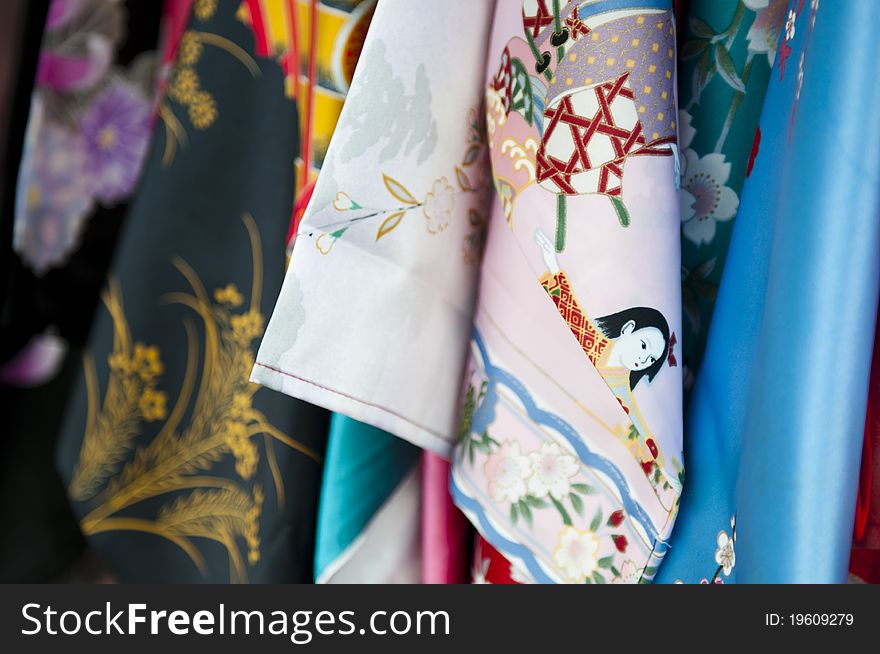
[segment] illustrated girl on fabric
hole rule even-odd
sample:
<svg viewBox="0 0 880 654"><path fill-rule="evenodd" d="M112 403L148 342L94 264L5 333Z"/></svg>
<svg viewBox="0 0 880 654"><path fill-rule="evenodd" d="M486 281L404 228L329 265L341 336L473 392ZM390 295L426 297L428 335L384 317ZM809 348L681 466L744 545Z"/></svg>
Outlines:
<svg viewBox="0 0 880 654"><path fill-rule="evenodd" d="M623 381L629 390L633 389L644 376L650 382L662 368L667 359L670 337L668 323L661 313L653 308L635 307L593 320L585 313L573 291L566 273L560 269L552 241L540 229L536 233L536 241L542 251L547 270L540 279L542 285L553 301L587 356L611 388L618 386L618 380Z"/></svg>
<svg viewBox="0 0 880 654"><path fill-rule="evenodd" d="M658 310L646 307L634 307L594 319L585 312L572 288L569 278L559 265L553 241L539 229L534 237L542 252L547 271L540 278L540 282L587 356L622 406L650 452L652 458L642 462L646 475L654 472L653 460L658 459L659 452L654 439L639 411L632 391L644 377L650 383L666 364L675 365L671 350L675 342L665 318Z"/></svg>

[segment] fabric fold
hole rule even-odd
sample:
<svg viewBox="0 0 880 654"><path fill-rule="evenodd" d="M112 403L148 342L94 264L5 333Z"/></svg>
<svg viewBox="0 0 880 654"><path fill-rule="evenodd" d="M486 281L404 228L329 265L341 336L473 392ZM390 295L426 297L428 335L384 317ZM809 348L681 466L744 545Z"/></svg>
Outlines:
<svg viewBox="0 0 880 654"><path fill-rule="evenodd" d="M311 200L298 229L287 276L256 361L252 380L377 427L447 457L451 449L457 410L457 398L472 310L485 214L486 167L480 113L485 45L494 3L453 0L439 5L387 0L377 6L350 89ZM450 43L458 44L455 59L468 65L450 65Z"/></svg>
<svg viewBox="0 0 880 654"><path fill-rule="evenodd" d="M880 124L858 118L880 101L875 54L866 46L880 25L878 13L862 4L791 0L760 123L761 139L749 180L745 185L703 362L692 397L687 427L690 470L686 493L661 580L784 583L844 582L849 558L877 302L880 249Z"/></svg>
<svg viewBox="0 0 880 654"><path fill-rule="evenodd" d="M477 577L528 583L648 583L657 572L675 516L682 479L680 332L680 271L675 35L671 3L643 0L584 3L502 0L498 3L489 52L486 98L488 137L495 189L474 326L464 383L462 418L452 471L452 497L479 530Z"/></svg>
<svg viewBox="0 0 880 654"><path fill-rule="evenodd" d="M454 505L449 490L450 462L430 452L424 452L422 456L423 485L421 515L422 582L430 584L459 584L468 582L468 556L472 537L466 518Z"/></svg>
<svg viewBox="0 0 880 654"><path fill-rule="evenodd" d="M420 449L381 430L336 413L331 420L318 517L315 562L315 579L317 583L418 583L420 575L418 531L421 497L419 466Z"/></svg>

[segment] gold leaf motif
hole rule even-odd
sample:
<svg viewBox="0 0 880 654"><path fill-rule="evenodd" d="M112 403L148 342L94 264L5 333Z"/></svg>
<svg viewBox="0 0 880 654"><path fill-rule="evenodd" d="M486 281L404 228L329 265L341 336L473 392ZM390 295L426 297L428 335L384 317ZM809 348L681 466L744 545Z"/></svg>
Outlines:
<svg viewBox="0 0 880 654"><path fill-rule="evenodd" d="M383 182L391 195L403 203L413 205L417 205L418 201L407 188L398 181L388 175L383 173Z"/></svg>
<svg viewBox="0 0 880 654"><path fill-rule="evenodd" d="M456 166L455 169L456 178L461 190L465 192L474 190L473 186L472 186L468 177L460 167Z"/></svg>
<svg viewBox="0 0 880 654"><path fill-rule="evenodd" d="M204 490L198 489L187 495L180 496L173 502L162 507L158 513L156 523L161 532L182 538L202 538L217 541L226 547L230 556L230 581L235 582L247 581L246 568L237 542L238 538L244 539L249 551L248 559L252 564L259 561L259 519L263 497L259 486L255 486L254 497L240 489Z"/></svg>
<svg viewBox="0 0 880 654"><path fill-rule="evenodd" d="M193 320L185 321L188 354L185 373L174 406L168 411L166 394L155 388L164 369L158 348L141 343L133 344L122 306L121 292L114 280L103 297L114 324L114 350L107 360L110 370L103 405L99 407L97 376L90 356L85 361L88 410L84 437L70 489L71 498L82 502L103 492L98 503L80 522L84 535L120 531L135 531L162 536L182 549L202 573L208 572L194 537L221 542L229 555L230 581L247 581L247 567L260 561L259 518L263 500L262 487L251 482L265 453L280 506L283 501L283 484L273 448L276 441L320 463L320 454L276 429L253 404L253 397L260 387L247 381L254 362L253 342L262 335L264 319L259 310L262 287L262 253L256 224L248 214L242 217L250 237L254 267L249 305L240 308L246 297L232 284L216 290L213 303L197 274L181 259L174 263L193 291L166 295L166 301L188 307L200 318L204 328L204 353L201 370L197 371L201 349ZM131 506L172 493L176 494L152 518L132 515ZM143 422L163 421L155 438L128 457ZM210 476L211 468L223 459L232 459L237 476ZM247 556L242 555L241 543L247 546ZM189 424L180 424L189 415Z"/></svg>
<svg viewBox="0 0 880 654"><path fill-rule="evenodd" d="M376 236L376 242L378 240L392 231L400 224L405 214L404 212L397 212L386 218L380 226Z"/></svg>

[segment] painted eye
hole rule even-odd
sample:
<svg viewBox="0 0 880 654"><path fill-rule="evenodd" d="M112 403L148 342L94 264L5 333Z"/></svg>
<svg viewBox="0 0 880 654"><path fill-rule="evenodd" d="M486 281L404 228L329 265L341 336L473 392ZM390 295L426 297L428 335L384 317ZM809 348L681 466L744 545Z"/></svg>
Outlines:
<svg viewBox="0 0 880 654"><path fill-rule="evenodd" d="M643 341L641 341L641 346L644 351L646 348L646 343Z"/></svg>

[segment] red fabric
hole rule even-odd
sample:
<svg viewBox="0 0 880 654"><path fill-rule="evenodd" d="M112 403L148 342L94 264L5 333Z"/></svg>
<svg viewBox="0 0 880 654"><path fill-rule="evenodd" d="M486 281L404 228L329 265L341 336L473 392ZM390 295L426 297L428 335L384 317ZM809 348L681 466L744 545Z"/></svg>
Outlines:
<svg viewBox="0 0 880 654"><path fill-rule="evenodd" d="M297 197L293 208L293 212L288 233L286 239L287 247L290 248L297 233L299 225L302 219L310 201L315 187L315 183L313 180L304 186Z"/></svg>
<svg viewBox="0 0 880 654"><path fill-rule="evenodd" d="M687 6L687 0L674 0L674 4L673 7L676 24L677 37L680 41L684 33L684 29Z"/></svg>
<svg viewBox="0 0 880 654"><path fill-rule="evenodd" d="M867 407L862 462L859 481L854 530L854 537L850 565L850 572L863 581L870 583L880 583L880 320L878 326L875 339Z"/></svg>
<svg viewBox="0 0 880 654"><path fill-rule="evenodd" d="M472 582L477 583L500 584L519 584L520 582L514 581L511 574L511 566L507 559L493 547L481 536L477 534L474 552L474 560L472 570Z"/></svg>
<svg viewBox="0 0 880 654"><path fill-rule="evenodd" d="M192 0L165 0L163 7L162 31L160 51L161 55L161 64L170 65L175 57L180 39L187 25L190 14Z"/></svg>
<svg viewBox="0 0 880 654"><path fill-rule="evenodd" d="M287 77L293 77L295 81L294 85L293 94L294 98L299 97L299 79L301 71L299 44L299 24L295 0L287 0L287 11L290 23L288 49L283 65Z"/></svg>
<svg viewBox="0 0 880 654"><path fill-rule="evenodd" d="M308 85L306 91L306 99L305 116L301 118L305 123L302 137L301 156L303 162L302 185L304 188L308 183L312 162L313 148L312 139L315 105L315 90L317 69L318 29L318 0L311 0L309 18L309 56L307 73Z"/></svg>
<svg viewBox="0 0 880 654"><path fill-rule="evenodd" d="M260 0L247 0L247 3L251 18L252 29L255 35L255 52L258 57L268 57L270 52L270 47L269 38L267 33L261 4Z"/></svg>

